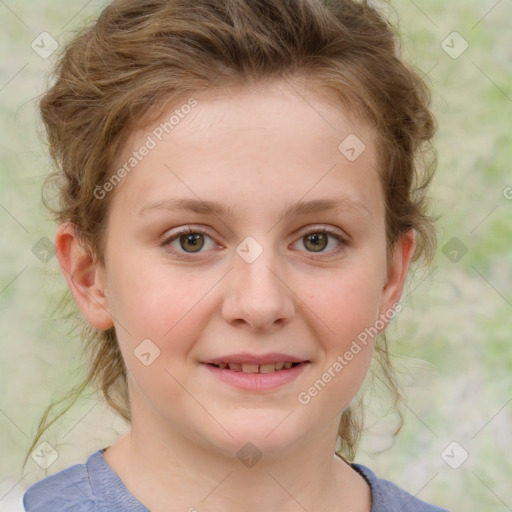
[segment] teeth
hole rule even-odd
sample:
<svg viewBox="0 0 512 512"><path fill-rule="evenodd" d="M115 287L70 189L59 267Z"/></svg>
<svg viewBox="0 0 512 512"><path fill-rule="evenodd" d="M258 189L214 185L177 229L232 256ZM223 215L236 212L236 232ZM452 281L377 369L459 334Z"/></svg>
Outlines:
<svg viewBox="0 0 512 512"><path fill-rule="evenodd" d="M255 364L226 363L220 363L216 365L218 367L222 369L228 369L232 371L240 371L246 373L270 373L284 369L290 369L294 363L290 362L280 362L276 363L272 363L259 365Z"/></svg>
<svg viewBox="0 0 512 512"><path fill-rule="evenodd" d="M272 363L268 364L260 365L259 370L260 373L270 373L276 371L276 365L275 363Z"/></svg>
<svg viewBox="0 0 512 512"><path fill-rule="evenodd" d="M242 372L249 373L258 373L259 369L258 371L259 366L256 364L242 364L241 367Z"/></svg>

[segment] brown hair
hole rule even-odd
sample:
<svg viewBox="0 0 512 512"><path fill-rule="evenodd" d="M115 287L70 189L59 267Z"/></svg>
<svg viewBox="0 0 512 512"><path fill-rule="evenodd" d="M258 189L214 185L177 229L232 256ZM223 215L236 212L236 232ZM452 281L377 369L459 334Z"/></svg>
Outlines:
<svg viewBox="0 0 512 512"><path fill-rule="evenodd" d="M60 205L53 212L58 222L72 221L85 245L102 265L106 215L112 193L100 200L94 196L95 187L104 184L115 171L116 161L134 127L157 119L166 107L186 95L229 85L249 85L263 80L306 78L310 84L329 88L349 111L370 121L375 128L380 159L380 172L386 203L386 229L389 249L410 228L416 231L417 245L414 260L424 257L429 262L435 249L435 229L427 211L426 194L435 166L420 156L427 155L435 128L435 122L429 108L429 90L415 70L400 59L396 33L388 21L366 1L338 0L144 0L115 0L106 7L93 25L85 28L64 47L54 70L56 81L41 98L40 109L48 136L49 152L57 167L46 183L57 182ZM54 403L45 410L29 453L49 426L67 411L90 384L100 389L108 405L130 422L130 410L126 382L126 370L114 329L99 332L84 324L82 338L90 365L86 379L61 401L72 399L70 405L49 423L46 418ZM343 412L338 432L341 443L340 452L352 460L363 426L361 408L350 406ZM377 358L396 406L400 397L390 361L385 336L381 336L377 348Z"/></svg>

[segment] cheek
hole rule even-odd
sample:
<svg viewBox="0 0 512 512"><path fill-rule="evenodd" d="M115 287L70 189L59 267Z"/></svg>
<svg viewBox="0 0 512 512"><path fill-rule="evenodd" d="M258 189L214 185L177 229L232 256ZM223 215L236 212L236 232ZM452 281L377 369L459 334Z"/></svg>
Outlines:
<svg viewBox="0 0 512 512"><path fill-rule="evenodd" d="M317 327L316 335L321 344L322 357L319 363L315 377L318 383L317 390L311 389L312 395L326 387L322 400L335 403L340 410L346 406L357 392L366 374L372 357L375 338L377 333L376 327L382 288L379 284L382 278L377 272L362 268L351 267L350 271L340 272L321 283L316 294L309 292L306 311L309 309L317 319L314 323Z"/></svg>
<svg viewBox="0 0 512 512"><path fill-rule="evenodd" d="M164 379L173 389L173 381L169 373L176 376L186 373L183 364L208 321L215 312L215 305L208 297L219 280L217 276L186 272L182 270L160 265L160 269L155 271L158 267L149 265L144 269L129 272L127 268L116 267L111 274L111 286L109 300L119 342L127 367L143 382L151 383L156 379ZM152 362L147 369L144 365L148 359Z"/></svg>
<svg viewBox="0 0 512 512"><path fill-rule="evenodd" d="M332 274L317 286L318 292L312 295L311 290L308 295L309 305L311 309L325 325L328 335L326 339L329 345L334 345L346 343L370 326L374 325L378 317L378 313L381 300L382 286L380 286L382 276L366 268L352 268Z"/></svg>
<svg viewBox="0 0 512 512"><path fill-rule="evenodd" d="M184 399L183 388L192 389L194 384L188 380L194 369L196 361L191 355L193 348L215 310L215 305L208 299L207 294L218 280L211 277L188 277L167 268L165 281L163 275L138 274L136 279L133 275L120 281L115 291L115 313L117 322L116 331L124 361L132 376L132 386L136 386L138 392L130 396L144 395L146 401L155 403L159 409L165 410L169 403L180 403ZM201 414L192 404L191 414ZM172 280L172 286L165 285Z"/></svg>
<svg viewBox="0 0 512 512"><path fill-rule="evenodd" d="M168 266L146 264L143 268L118 265L110 274L109 307L116 323L116 329L121 345L134 349L143 339L151 339L163 353L170 350L182 352L188 350L187 341L194 338L194 333L200 332L204 323L213 312L206 309L212 307L207 299L208 294L219 280L217 275L186 272L181 269Z"/></svg>

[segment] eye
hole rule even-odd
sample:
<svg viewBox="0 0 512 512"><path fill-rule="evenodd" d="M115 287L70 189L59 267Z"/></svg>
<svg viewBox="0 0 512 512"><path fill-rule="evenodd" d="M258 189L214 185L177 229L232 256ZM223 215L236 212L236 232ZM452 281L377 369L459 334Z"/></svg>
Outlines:
<svg viewBox="0 0 512 512"><path fill-rule="evenodd" d="M300 238L297 243L302 243L308 252L317 253L322 253L336 254L347 245L347 239L340 233L322 226L311 229ZM334 242L330 243L330 239L334 239ZM330 245L332 249L327 249Z"/></svg>
<svg viewBox="0 0 512 512"><path fill-rule="evenodd" d="M211 249L217 246L217 245L209 235L204 230L196 228L192 229L190 226L165 238L160 245L163 247L170 248L170 250L178 255L185 253L186 254L192 254L199 253L206 245L206 249L208 249L208 245L205 240L206 237L211 241L209 249Z"/></svg>
<svg viewBox="0 0 512 512"><path fill-rule="evenodd" d="M219 246L205 230L189 226L168 236L159 244L180 257L186 258L189 255L201 253L203 248L207 251ZM318 226L304 233L301 237L294 245L300 243L305 247L307 252L322 254L336 254L342 250L347 244L346 237L340 233L322 226Z"/></svg>

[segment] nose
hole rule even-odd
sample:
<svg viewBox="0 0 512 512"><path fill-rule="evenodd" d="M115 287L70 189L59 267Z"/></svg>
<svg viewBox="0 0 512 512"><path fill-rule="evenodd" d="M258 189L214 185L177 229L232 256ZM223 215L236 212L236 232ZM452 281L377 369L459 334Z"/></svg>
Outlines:
<svg viewBox="0 0 512 512"><path fill-rule="evenodd" d="M245 261L237 255L235 255L234 267L229 274L222 310L223 319L232 325L237 326L247 325L256 332L262 332L271 330L275 328L280 328L291 320L295 313L294 296L290 286L276 268L274 260L266 254L270 251L264 251L252 264Z"/></svg>

